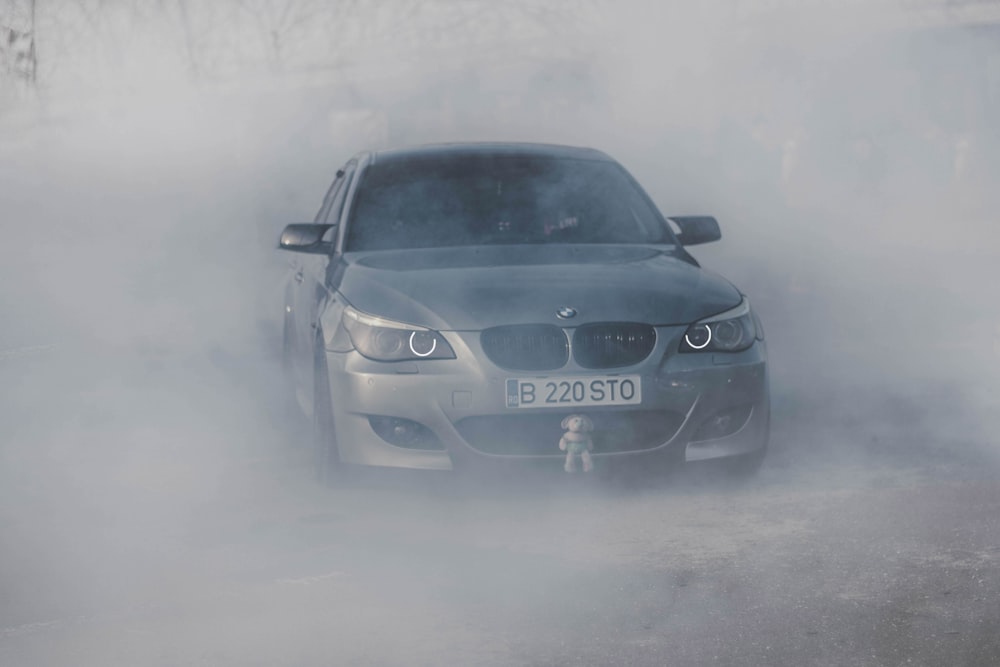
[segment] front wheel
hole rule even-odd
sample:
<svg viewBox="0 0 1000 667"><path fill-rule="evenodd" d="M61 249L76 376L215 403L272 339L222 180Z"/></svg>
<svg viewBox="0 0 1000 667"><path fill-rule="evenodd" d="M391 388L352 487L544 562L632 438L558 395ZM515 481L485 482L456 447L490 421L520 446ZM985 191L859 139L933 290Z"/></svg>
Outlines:
<svg viewBox="0 0 1000 667"><path fill-rule="evenodd" d="M317 336L313 399L312 440L314 452L316 480L325 485L332 485L341 472L341 464L334 434L334 424L327 369L322 336Z"/></svg>
<svg viewBox="0 0 1000 667"><path fill-rule="evenodd" d="M764 447L754 452L732 457L720 462L726 475L734 479L748 479L753 477L758 472L762 465L766 455L767 448Z"/></svg>
<svg viewBox="0 0 1000 667"><path fill-rule="evenodd" d="M281 417L285 425L293 429L297 440L304 435L304 415L296 396L296 381L293 366L293 355L291 347L291 326L286 315L283 327L280 356L282 389L281 406Z"/></svg>
<svg viewBox="0 0 1000 667"><path fill-rule="evenodd" d="M770 437L770 411L768 410L764 427L762 445L758 450L723 460L721 463L726 474L731 478L741 480L746 480L755 476L761 467L767 454Z"/></svg>

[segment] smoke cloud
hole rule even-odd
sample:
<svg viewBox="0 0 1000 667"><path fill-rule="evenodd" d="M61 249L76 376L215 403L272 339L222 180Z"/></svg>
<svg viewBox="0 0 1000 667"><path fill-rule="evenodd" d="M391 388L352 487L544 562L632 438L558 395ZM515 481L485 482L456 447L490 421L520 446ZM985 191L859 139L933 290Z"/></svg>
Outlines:
<svg viewBox="0 0 1000 667"><path fill-rule="evenodd" d="M420 641L450 621L455 654L500 664L518 640L485 634L483 618L529 633L521 607L543 615L579 598L577 574L605 567L647 568L647 554L667 548L693 568L674 573L683 584L703 563L731 557L755 539L777 540L803 529L794 511L748 530L728 488L692 486L599 489L525 484L524 494L427 477L367 475L341 489L322 489L305 473L304 423L289 416L279 361L284 256L273 248L284 223L311 221L336 170L358 149L459 140L519 140L594 146L623 162L666 214L715 214L724 240L691 250L703 266L726 276L748 294L768 333L773 403L773 446L761 478L760 514L788 511L783 484L837 488L867 483L869 465L900 469L997 464L1000 319L994 306L1000 260L996 216L1000 170L1000 22L988 20L991 2L939 12L931 3L808 3L798 10L737 3L475 2L178 2L40 4L37 17L38 85L30 88L14 69L0 75L0 308L0 663L49 664L72 655L107 665L113 626L132 632L119 645L121 664L225 664L219 645L246 643L262 664L323 664L330 654L322 620L287 621L331 596L357 601L356 615L340 609L331 621L362 638L339 648L355 665L409 659L408 641L429 664L449 649ZM716 543L693 524L663 526L658 503L708 515ZM693 623L726 597L712 587L687 600ZM675 531L632 548L628 527L640 524ZM0 22L25 31L23 6L0 4ZM564 520L581 503L599 506L588 529ZM370 630L380 623L399 632L378 646ZM616 523L615 511L635 513L625 528ZM559 647L545 640L540 655L559 656ZM606 579L596 595L616 600ZM180 640L145 635L153 626ZM274 613L251 609L263 599Z"/></svg>

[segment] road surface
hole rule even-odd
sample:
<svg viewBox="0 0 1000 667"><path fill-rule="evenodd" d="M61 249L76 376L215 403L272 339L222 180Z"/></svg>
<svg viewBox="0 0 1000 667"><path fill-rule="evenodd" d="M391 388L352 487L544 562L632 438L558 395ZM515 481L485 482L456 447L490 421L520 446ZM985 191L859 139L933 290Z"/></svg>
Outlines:
<svg viewBox="0 0 1000 667"><path fill-rule="evenodd" d="M843 442L839 456L789 439L794 430L777 424L773 453L756 480L736 485L695 471L670 482L554 476L488 482L433 475L361 474L335 488L319 487L308 474L304 451L288 443L293 429L269 406L272 365L221 354L173 356L63 347L25 349L0 360L4 391L0 469L0 663L8 667L150 665L735 665L991 665L1000 663L1000 485L988 456L915 450L911 460Z"/></svg>

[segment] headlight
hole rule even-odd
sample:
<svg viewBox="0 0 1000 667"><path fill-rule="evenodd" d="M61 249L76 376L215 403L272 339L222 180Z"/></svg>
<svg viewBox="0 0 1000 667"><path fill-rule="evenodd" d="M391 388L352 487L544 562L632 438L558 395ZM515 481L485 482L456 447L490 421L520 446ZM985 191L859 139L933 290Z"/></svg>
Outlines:
<svg viewBox="0 0 1000 667"><path fill-rule="evenodd" d="M740 305L731 310L700 321L690 326L685 334L680 346L680 352L735 352L744 350L750 347L757 336L757 329L748 299L744 298Z"/></svg>
<svg viewBox="0 0 1000 667"><path fill-rule="evenodd" d="M343 312L342 323L350 338L355 349L367 358L378 361L394 361L432 359L454 359L455 355L451 347L439 333L431 330L364 314L348 306Z"/></svg>

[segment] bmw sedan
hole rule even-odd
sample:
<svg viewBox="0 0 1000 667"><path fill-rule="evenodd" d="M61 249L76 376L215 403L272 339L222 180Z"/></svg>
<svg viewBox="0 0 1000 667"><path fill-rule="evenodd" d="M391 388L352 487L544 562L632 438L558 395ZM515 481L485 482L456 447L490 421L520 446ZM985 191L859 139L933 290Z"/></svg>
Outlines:
<svg viewBox="0 0 1000 667"><path fill-rule="evenodd" d="M469 143L359 153L338 170L313 223L287 225L278 246L292 253L285 291L283 358L296 403L312 420L319 473L326 479L348 464L446 470L521 463L570 468L560 447L569 416L583 416L588 468L720 459L735 470L752 471L761 463L769 438L769 392L763 329L746 296L724 278L701 268L686 247L721 238L717 220L708 216L664 216L624 167L598 150L535 144Z"/></svg>

